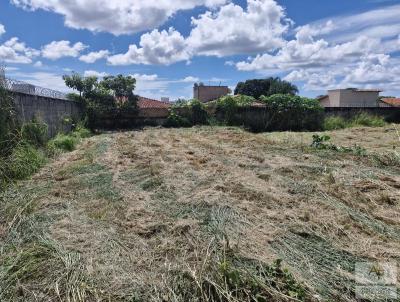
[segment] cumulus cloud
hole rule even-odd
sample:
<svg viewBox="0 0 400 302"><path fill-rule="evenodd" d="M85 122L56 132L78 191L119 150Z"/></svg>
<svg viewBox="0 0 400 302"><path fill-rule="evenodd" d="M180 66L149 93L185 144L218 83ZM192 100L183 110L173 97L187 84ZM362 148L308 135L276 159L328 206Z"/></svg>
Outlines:
<svg viewBox="0 0 400 302"><path fill-rule="evenodd" d="M24 42L20 42L18 38L14 37L5 42L5 43L0 45L0 60L9 63L15 63L28 64L32 63L32 59L38 56L41 53L37 50L32 48L27 47Z"/></svg>
<svg viewBox="0 0 400 302"><path fill-rule="evenodd" d="M157 31L159 30L154 30L141 36L139 47L136 45L130 45L129 50L124 54L119 54L108 57L108 63L112 65L148 64L159 64L168 65L180 61L188 60L190 57L185 39L180 33L173 28L169 28L169 30Z"/></svg>
<svg viewBox="0 0 400 302"><path fill-rule="evenodd" d="M281 47L284 43L283 34L287 32L291 21L286 18L284 9L273 0L247 0L247 10L233 3L223 6L218 12L207 12L192 20L193 28L188 39L188 43L193 50L198 54L222 56L247 53L255 53L261 51L271 51Z"/></svg>
<svg viewBox="0 0 400 302"><path fill-rule="evenodd" d="M70 41L61 40L63 41L54 41L46 45L42 48L42 56L45 58L52 60L56 60L65 57L78 57L81 51L82 51L87 48L87 46L80 42L75 43L72 46Z"/></svg>
<svg viewBox="0 0 400 302"><path fill-rule="evenodd" d="M110 53L108 50L101 50L97 52L91 52L85 55L82 55L79 59L79 60L89 64L90 63L94 63L97 61L108 57Z"/></svg>
<svg viewBox="0 0 400 302"><path fill-rule="evenodd" d="M6 31L4 25L0 24L0 36L4 34Z"/></svg>
<svg viewBox="0 0 400 302"><path fill-rule="evenodd" d="M247 0L247 10L233 3L222 6L215 12L208 11L197 18L192 19L192 29L188 37L184 37L181 33L172 28L162 31L154 30L141 36L139 45L131 45L126 53L112 56L107 59L110 65L146 64L160 64L167 65L181 61L189 61L194 55L209 55L222 56L247 53L255 53L259 51L270 51L282 46L284 42L283 35L287 30L291 21L286 18L283 8L273 0Z"/></svg>
<svg viewBox="0 0 400 302"><path fill-rule="evenodd" d="M100 72L93 70L86 70L84 73L84 77L90 77L94 76L95 77L102 78L109 75L107 74L109 73L104 72Z"/></svg>
<svg viewBox="0 0 400 302"><path fill-rule="evenodd" d="M352 41L340 44L331 44L323 39L314 41L313 37L309 36L298 35L296 39L288 42L279 50L277 54L268 54L258 55L249 61L244 61L237 63L237 69L245 71L259 71L271 69L290 70L296 68L321 68L340 63L353 62L362 56L373 52L380 49L380 40L362 36Z"/></svg>
<svg viewBox="0 0 400 302"><path fill-rule="evenodd" d="M136 33L142 31L153 29L163 24L178 11L192 9L199 6L216 7L225 3L228 0L176 0L172 1L166 0L153 1L145 0L71 0L67 1L63 0L11 0L12 3L25 9L34 10L40 9L53 12L64 16L66 26L77 29L86 29L96 32L109 32L116 35Z"/></svg>
<svg viewBox="0 0 400 302"><path fill-rule="evenodd" d="M198 77L189 76L185 77L182 81L183 82L190 83L194 82L198 82L201 80Z"/></svg>

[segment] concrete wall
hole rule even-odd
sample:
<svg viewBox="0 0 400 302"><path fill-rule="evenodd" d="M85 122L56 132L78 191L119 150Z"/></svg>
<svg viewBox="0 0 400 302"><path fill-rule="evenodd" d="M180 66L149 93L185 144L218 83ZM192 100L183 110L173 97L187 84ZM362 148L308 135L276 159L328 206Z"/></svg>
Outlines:
<svg viewBox="0 0 400 302"><path fill-rule="evenodd" d="M373 115L382 116L387 122L400 123L400 108L390 107L374 107L368 108L358 107L360 108L352 107L332 107L330 108L325 108L325 116L340 116L345 118L350 119L361 113L367 113Z"/></svg>
<svg viewBox="0 0 400 302"><path fill-rule="evenodd" d="M230 89L226 86L195 86L194 89L194 98L199 100L202 102L207 102L215 100L230 93Z"/></svg>
<svg viewBox="0 0 400 302"><path fill-rule="evenodd" d="M350 89L341 89L339 90L332 90L328 91L329 100L325 100L320 104L325 107L377 107L378 105L377 101L379 97L379 91L361 91Z"/></svg>
<svg viewBox="0 0 400 302"><path fill-rule="evenodd" d="M61 131L71 131L70 126L63 123L63 119L67 117L72 117L75 119L81 119L83 112L83 108L81 104L68 100L56 99L23 93L17 92L13 92L15 106L20 122L30 122L35 116L40 118L49 126L49 136L52 137Z"/></svg>

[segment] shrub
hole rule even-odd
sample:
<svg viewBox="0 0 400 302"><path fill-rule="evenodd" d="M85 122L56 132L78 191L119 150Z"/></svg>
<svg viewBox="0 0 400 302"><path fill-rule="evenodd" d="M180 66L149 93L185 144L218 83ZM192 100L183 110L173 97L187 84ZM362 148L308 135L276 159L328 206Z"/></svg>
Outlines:
<svg viewBox="0 0 400 302"><path fill-rule="evenodd" d="M33 118L31 122L26 123L22 125L21 132L21 136L23 141L29 142L31 144L37 147L41 147L45 146L48 140L48 127L46 123L37 118Z"/></svg>
<svg viewBox="0 0 400 302"><path fill-rule="evenodd" d="M326 117L324 121L324 130L335 130L353 127L363 126L370 127L382 127L387 124L384 118L380 116L372 115L365 112L362 112L350 119L346 119L340 116L334 116Z"/></svg>
<svg viewBox="0 0 400 302"><path fill-rule="evenodd" d="M0 79L0 153L4 154L5 152L10 150L10 141L12 138L13 134L17 128L17 121L12 96L8 90L4 87L5 83ZM1 67L0 69L0 75L1 73Z"/></svg>
<svg viewBox="0 0 400 302"><path fill-rule="evenodd" d="M222 97L216 101L216 105L218 114L222 115L224 122L228 125L236 125L241 122L235 117L238 112L238 108L249 106L256 100L252 97L241 95L236 96L228 96Z"/></svg>
<svg viewBox="0 0 400 302"><path fill-rule="evenodd" d="M37 149L33 146L25 142L21 142L14 148L12 153L8 159L7 169L8 169L7 173L11 179L19 180L24 179L37 172L46 162L46 158L43 152Z"/></svg>
<svg viewBox="0 0 400 302"><path fill-rule="evenodd" d="M337 116L329 116L331 117L326 117L324 121L324 127L323 125L324 130L330 131L331 130L335 130L347 128L349 125L348 121L346 121L343 117Z"/></svg>
<svg viewBox="0 0 400 302"><path fill-rule="evenodd" d="M188 119L181 116L176 112L176 109L171 109L168 117L166 122L164 126L167 127L175 128L178 127L188 127L192 126Z"/></svg>
<svg viewBox="0 0 400 302"><path fill-rule="evenodd" d="M386 125L387 124L384 119L384 118L380 116L372 115L364 112L355 116L350 122L350 126L354 127L358 126L377 127L382 127Z"/></svg>
<svg viewBox="0 0 400 302"><path fill-rule="evenodd" d="M189 127L195 125L203 125L208 124L209 116L206 110L205 105L196 99L187 101L180 101L171 108L169 115L165 124L166 127Z"/></svg>
<svg viewBox="0 0 400 302"><path fill-rule="evenodd" d="M75 150L77 143L78 145L79 140L76 136L72 135L58 134L56 137L49 142L49 148L50 150L54 150L54 148L59 149L65 151L71 151Z"/></svg>
<svg viewBox="0 0 400 302"><path fill-rule="evenodd" d="M317 130L322 129L324 113L323 109L317 100L291 95L278 94L268 97L261 97L260 100L266 105L267 117L265 128L265 130L279 130L283 131L290 130Z"/></svg>

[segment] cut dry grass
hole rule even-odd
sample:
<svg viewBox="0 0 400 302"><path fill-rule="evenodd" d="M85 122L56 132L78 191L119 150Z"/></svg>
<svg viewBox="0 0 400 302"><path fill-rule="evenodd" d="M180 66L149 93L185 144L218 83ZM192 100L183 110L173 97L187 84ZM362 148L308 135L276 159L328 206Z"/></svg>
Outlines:
<svg viewBox="0 0 400 302"><path fill-rule="evenodd" d="M0 199L0 301L287 301L355 301L353 271L356 262L368 260L397 261L400 248L400 210L399 206L400 168L392 154L400 145L394 125L381 128L353 128L329 133L333 143L342 146L360 145L366 148L367 155L310 149L311 133L286 133L252 134L236 128L206 127L187 129L147 129L140 131L102 135L88 139L74 152L62 155L60 160L47 166L31 180L5 192Z"/></svg>

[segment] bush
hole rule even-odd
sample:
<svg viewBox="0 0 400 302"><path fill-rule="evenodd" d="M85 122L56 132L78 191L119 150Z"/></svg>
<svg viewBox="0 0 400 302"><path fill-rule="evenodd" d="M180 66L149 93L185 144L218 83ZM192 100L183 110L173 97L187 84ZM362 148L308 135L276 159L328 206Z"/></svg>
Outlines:
<svg viewBox="0 0 400 302"><path fill-rule="evenodd" d="M228 125L235 125L240 124L240 120L236 119L236 114L238 113L238 109L243 107L250 106L256 100L252 97L241 95L235 96L228 96L222 97L216 101L216 105L218 114L222 115L224 122Z"/></svg>
<svg viewBox="0 0 400 302"><path fill-rule="evenodd" d="M78 145L79 140L80 139L73 135L58 134L56 137L49 142L49 148L50 150L59 149L63 151L71 151L75 150L77 143Z"/></svg>
<svg viewBox="0 0 400 302"><path fill-rule="evenodd" d="M383 117L379 116L373 115L363 112L354 117L350 122L350 126L354 127L358 126L377 127L382 127L386 125L387 124L384 119Z"/></svg>
<svg viewBox="0 0 400 302"><path fill-rule="evenodd" d="M8 153L10 149L10 142L17 129L17 121L12 96L9 91L5 88L2 80L0 78L0 154ZM1 67L0 72L1 74Z"/></svg>
<svg viewBox="0 0 400 302"><path fill-rule="evenodd" d="M322 129L324 117L324 113L323 109L318 101L314 99L304 98L304 97L289 95L277 94L269 97L261 97L260 100L266 105L267 117L265 126L265 130L280 131L295 130L293 131L304 130L318 130Z"/></svg>
<svg viewBox="0 0 400 302"><path fill-rule="evenodd" d="M41 147L45 146L48 140L48 127L46 123L37 118L33 118L31 122L25 123L21 128L21 134L22 140L28 142L33 145L37 147Z"/></svg>
<svg viewBox="0 0 400 302"><path fill-rule="evenodd" d="M324 121L324 125L323 128L328 131L331 130L337 130L347 128L349 125L348 121L346 121L343 117L337 116L329 116L331 117L326 117Z"/></svg>
<svg viewBox="0 0 400 302"><path fill-rule="evenodd" d="M181 116L177 113L175 109L171 109L168 117L166 122L164 126L167 127L173 128L184 127L190 127L192 126L188 119Z"/></svg>
<svg viewBox="0 0 400 302"><path fill-rule="evenodd" d="M20 180L25 179L31 175L37 172L46 162L46 158L43 152L37 149L33 146L25 142L21 142L14 148L12 153L7 160L7 170L6 174L12 179Z"/></svg>
<svg viewBox="0 0 400 302"><path fill-rule="evenodd" d="M169 115L165 124L166 127L190 127L194 125L204 125L208 124L209 118L205 105L198 100L194 99L189 101L181 101L171 108Z"/></svg>
<svg viewBox="0 0 400 302"><path fill-rule="evenodd" d="M373 115L363 112L358 114L354 117L350 119L346 119L340 116L334 116L326 117L324 121L324 130L335 130L353 127L363 126L370 127L382 127L387 124L384 118L380 116Z"/></svg>

